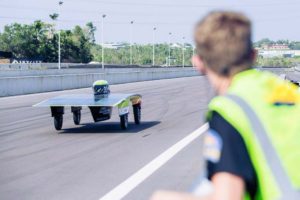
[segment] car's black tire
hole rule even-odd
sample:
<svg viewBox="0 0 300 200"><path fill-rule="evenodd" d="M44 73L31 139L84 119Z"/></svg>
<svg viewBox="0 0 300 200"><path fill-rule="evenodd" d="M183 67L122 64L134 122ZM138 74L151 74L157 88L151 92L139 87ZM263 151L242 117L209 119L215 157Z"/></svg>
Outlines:
<svg viewBox="0 0 300 200"><path fill-rule="evenodd" d="M121 115L120 118L120 125L123 130L126 130L128 127L128 114L123 114L125 115Z"/></svg>
<svg viewBox="0 0 300 200"><path fill-rule="evenodd" d="M56 130L61 130L62 129L63 121L63 115L58 115L54 116L54 126Z"/></svg>
<svg viewBox="0 0 300 200"><path fill-rule="evenodd" d="M133 106L133 108L134 120L135 124L140 124L141 122L141 107L139 106Z"/></svg>
<svg viewBox="0 0 300 200"><path fill-rule="evenodd" d="M79 111L75 111L77 112L73 112L73 121L75 125L79 125L81 120L81 112Z"/></svg>

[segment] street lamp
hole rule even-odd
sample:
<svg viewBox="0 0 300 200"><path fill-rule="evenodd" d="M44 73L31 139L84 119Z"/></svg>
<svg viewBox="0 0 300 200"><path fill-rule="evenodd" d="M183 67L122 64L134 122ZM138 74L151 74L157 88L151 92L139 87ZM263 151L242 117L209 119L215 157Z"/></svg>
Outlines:
<svg viewBox="0 0 300 200"><path fill-rule="evenodd" d="M132 47L133 33L133 25L134 21L131 21L130 24L131 24L130 37L130 65L134 64L133 63L132 52Z"/></svg>
<svg viewBox="0 0 300 200"><path fill-rule="evenodd" d="M155 66L155 40L154 42L155 38L155 32L157 28L155 26L153 29L153 33L152 37L153 35L152 40L153 47L152 58L152 66Z"/></svg>
<svg viewBox="0 0 300 200"><path fill-rule="evenodd" d="M183 39L182 52L182 66L184 69L185 63L185 53L184 55L185 47L185 37L181 38Z"/></svg>
<svg viewBox="0 0 300 200"><path fill-rule="evenodd" d="M61 69L61 33L59 20L58 22L58 69ZM58 15L60 18L61 9L62 4L63 6L63 1L59 1L59 11Z"/></svg>
<svg viewBox="0 0 300 200"><path fill-rule="evenodd" d="M194 46L192 46L192 50L193 58L195 55L195 51L196 47ZM194 69L195 66L194 59L192 59L192 65Z"/></svg>
<svg viewBox="0 0 300 200"><path fill-rule="evenodd" d="M101 48L102 52L102 70L104 70L104 18L107 16L104 14L102 15L101 28L101 36L102 50Z"/></svg>
<svg viewBox="0 0 300 200"><path fill-rule="evenodd" d="M170 63L171 49L171 37L172 33L170 31L169 33L169 39L168 44L169 42L168 55L168 67L170 67Z"/></svg>

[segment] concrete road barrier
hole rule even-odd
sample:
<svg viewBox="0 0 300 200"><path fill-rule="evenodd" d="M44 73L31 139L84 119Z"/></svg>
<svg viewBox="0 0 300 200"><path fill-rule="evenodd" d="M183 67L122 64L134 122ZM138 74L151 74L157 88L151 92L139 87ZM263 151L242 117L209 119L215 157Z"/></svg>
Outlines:
<svg viewBox="0 0 300 200"><path fill-rule="evenodd" d="M37 93L81 88L90 87L95 80L104 79L108 80L110 84L117 84L133 82L153 80L175 78L181 77L196 76L198 75L197 71L192 68L155 68L153 69L149 68L145 69L133 68L127 68L125 69L108 69L104 70L94 69L75 69L53 70L33 70L11 71L1 71L0 80L0 97L18 95Z"/></svg>
<svg viewBox="0 0 300 200"><path fill-rule="evenodd" d="M24 70L41 69L57 69L58 67L58 63L11 63L7 64L0 64L0 70ZM64 68L68 68L72 66L76 66L81 65L83 64L75 63L61 63L61 67Z"/></svg>

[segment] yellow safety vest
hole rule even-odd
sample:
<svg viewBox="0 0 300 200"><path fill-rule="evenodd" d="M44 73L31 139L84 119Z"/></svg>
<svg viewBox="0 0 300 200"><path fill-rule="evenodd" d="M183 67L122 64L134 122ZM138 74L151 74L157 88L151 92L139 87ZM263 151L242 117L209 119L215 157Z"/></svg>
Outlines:
<svg viewBox="0 0 300 200"><path fill-rule="evenodd" d="M300 186L300 95L295 85L283 80L272 74L251 69L240 73L234 76L230 87L226 95L216 97L210 102L209 106L208 119L213 111L217 112L240 133L244 141L258 178L258 190L256 199L271 200L293 200L300 199L300 194L299 190Z"/></svg>

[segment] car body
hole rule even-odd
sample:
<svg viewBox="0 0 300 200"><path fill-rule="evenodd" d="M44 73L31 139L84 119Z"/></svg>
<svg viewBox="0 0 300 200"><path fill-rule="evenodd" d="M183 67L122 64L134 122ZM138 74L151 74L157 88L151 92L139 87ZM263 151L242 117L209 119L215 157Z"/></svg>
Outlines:
<svg viewBox="0 0 300 200"><path fill-rule="evenodd" d="M98 95L98 96L87 94L78 94L64 95L51 98L34 105L36 107L50 107L52 117L54 118L54 126L56 130L61 130L63 123L63 115L65 111L65 107L70 107L73 114L73 120L75 125L79 125L81 118L81 111L83 107L88 107L95 122L105 121L110 119L112 114L112 110L115 106L118 110L118 112L120 119L120 125L123 130L128 129L128 116L131 105L133 108L134 120L136 124L140 124L141 118L141 110L142 96L139 94L128 94L116 93L114 94Z"/></svg>

